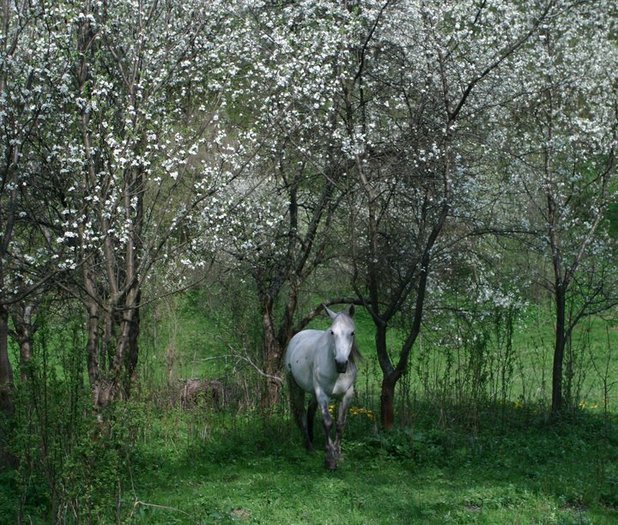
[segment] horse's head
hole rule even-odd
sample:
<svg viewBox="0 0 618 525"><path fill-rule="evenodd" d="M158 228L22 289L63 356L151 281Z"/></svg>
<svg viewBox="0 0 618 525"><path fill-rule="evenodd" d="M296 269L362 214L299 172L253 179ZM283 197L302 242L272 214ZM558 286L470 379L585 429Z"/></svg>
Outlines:
<svg viewBox="0 0 618 525"><path fill-rule="evenodd" d="M333 322L329 330L330 335L334 341L334 356L336 368L338 373L345 373L354 347L354 340L355 324L353 319L354 311L354 307L352 304L346 311L336 313L325 307L326 311Z"/></svg>

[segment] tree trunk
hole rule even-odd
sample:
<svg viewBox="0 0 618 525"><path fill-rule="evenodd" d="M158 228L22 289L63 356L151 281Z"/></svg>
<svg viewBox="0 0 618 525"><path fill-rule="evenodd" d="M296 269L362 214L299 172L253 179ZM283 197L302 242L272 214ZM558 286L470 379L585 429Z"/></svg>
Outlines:
<svg viewBox="0 0 618 525"><path fill-rule="evenodd" d="M395 390L396 384L400 376L398 373L394 372L383 376L381 388L380 407L380 411L381 425L384 430L391 430L394 426L394 412Z"/></svg>
<svg viewBox="0 0 618 525"><path fill-rule="evenodd" d="M395 387L400 375L393 366L388 354L387 341L387 324L380 320L374 319L376 327L375 343L379 363L382 371L383 377L381 385L380 408L380 415L381 427L385 430L389 430L393 428L394 424L394 413Z"/></svg>
<svg viewBox="0 0 618 525"><path fill-rule="evenodd" d="M567 340L566 333L566 294L563 286L557 283L555 291L556 322L555 331L555 339L552 374L552 401L551 410L553 415L557 415L563 409L563 391L562 387L564 354Z"/></svg>
<svg viewBox="0 0 618 525"><path fill-rule="evenodd" d="M4 304L0 304L0 417L5 419L11 416L14 410L13 399L13 378L12 369L8 353L8 311ZM16 458L8 451L8 440L3 431L10 429L3 423L0 427L0 470L7 466L14 467L16 463Z"/></svg>
<svg viewBox="0 0 618 525"><path fill-rule="evenodd" d="M0 304L0 412L4 415L10 415L13 411L13 401L12 397L13 385L13 373L11 363L9 359L8 339L9 323L9 316L7 306Z"/></svg>
<svg viewBox="0 0 618 525"><path fill-rule="evenodd" d="M129 397L131 392L131 387L136 380L138 359L139 355L139 349L140 317L140 307L141 291L138 290L137 294L132 318L129 325L128 344L128 351L126 359L126 383L124 387L126 397Z"/></svg>
<svg viewBox="0 0 618 525"><path fill-rule="evenodd" d="M32 321L33 305L26 304L24 307L17 310L12 315L15 332L15 337L19 345L20 351L20 377L22 382L27 381L30 377L30 369L32 354L32 341L34 329Z"/></svg>
<svg viewBox="0 0 618 525"><path fill-rule="evenodd" d="M277 336L273 316L273 310L274 306L271 298L267 298L262 301L262 320L264 336L263 360L264 368L264 373L266 380L261 401L261 407L265 409L269 409L275 406L280 401L281 383L279 375L282 357L282 347Z"/></svg>
<svg viewBox="0 0 618 525"><path fill-rule="evenodd" d="M88 294L86 301L86 306L88 317L86 324L86 349L88 372L88 376L92 394L93 407L101 406L99 400L104 397L101 392L101 338L100 334L101 328L101 309L96 299L96 282L93 275L93 271L88 268L84 268L84 287Z"/></svg>
<svg viewBox="0 0 618 525"><path fill-rule="evenodd" d="M134 374L137 365L138 357L139 313L139 305L140 289L133 289L128 292L123 308L122 316L116 321L119 329L112 332L117 332L115 339L115 349L112 361L111 373L113 386L112 397L120 396L127 398L130 396L131 384L134 378Z"/></svg>

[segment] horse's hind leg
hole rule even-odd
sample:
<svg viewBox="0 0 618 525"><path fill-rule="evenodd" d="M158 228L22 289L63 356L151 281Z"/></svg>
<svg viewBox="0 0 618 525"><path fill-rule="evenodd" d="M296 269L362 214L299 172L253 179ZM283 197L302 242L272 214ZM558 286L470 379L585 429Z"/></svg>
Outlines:
<svg viewBox="0 0 618 525"><path fill-rule="evenodd" d="M296 423L303 435L305 446L309 451L313 451L312 436L308 430L307 414L304 407L305 399L305 393L297 384L290 374L288 377L291 409Z"/></svg>
<svg viewBox="0 0 618 525"><path fill-rule="evenodd" d="M315 416L318 405L317 400L313 396L308 404L307 415L307 431L310 442L313 443L314 437L314 432L313 434Z"/></svg>

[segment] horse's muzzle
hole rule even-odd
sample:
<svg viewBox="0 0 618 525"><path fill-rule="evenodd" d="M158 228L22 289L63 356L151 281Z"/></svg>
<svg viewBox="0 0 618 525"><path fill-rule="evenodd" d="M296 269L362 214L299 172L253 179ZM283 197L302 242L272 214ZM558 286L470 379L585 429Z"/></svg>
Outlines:
<svg viewBox="0 0 618 525"><path fill-rule="evenodd" d="M342 362L335 360L336 368L336 369L339 374L344 373L346 372L348 364L348 362L347 360Z"/></svg>

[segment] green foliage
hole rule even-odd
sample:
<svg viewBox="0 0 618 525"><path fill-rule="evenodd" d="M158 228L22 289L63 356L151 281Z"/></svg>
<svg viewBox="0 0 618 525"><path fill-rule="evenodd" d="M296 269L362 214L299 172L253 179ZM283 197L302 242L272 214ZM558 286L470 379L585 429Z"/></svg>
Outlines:
<svg viewBox="0 0 618 525"><path fill-rule="evenodd" d="M120 485L126 471L129 453L145 423L147 409L137 401L120 403L97 415L93 410L91 397L83 369L85 358L80 319L62 319L59 311L55 315L42 311L38 319L38 329L34 337L33 346L36 350L16 386L15 395L15 410L9 421L3 421L3 435L10 435L10 449L17 462L15 470L4 473L0 481L4 489L0 498L0 523L75 523L104 521L112 516Z"/></svg>
<svg viewBox="0 0 618 525"><path fill-rule="evenodd" d="M586 403L560 421L548 421L544 405L531 396L518 396L517 382L520 375L527 391L537 384L538 354L549 321L542 310L528 312L511 325L498 315L459 324L460 346L451 347L451 357L429 331L400 386L400 426L389 434L377 431L380 372L373 352L373 324L361 308L356 317L359 342L363 355L357 398L350 410L343 446L344 460L335 474L324 471L322 453L307 454L287 412L286 399L267 417L250 404L230 403L216 410L206 401L184 408L177 403L156 403L162 387L154 378L166 375L163 354L176 324L177 374L187 370L213 378L232 371L231 381L240 381L247 371L210 358L225 353L227 338L216 338L233 318L231 311L218 308L211 295L197 291L175 301L169 318L164 310L141 334L148 338L156 320L159 340L149 342L150 376L145 373L132 401L117 402L98 423L92 412L85 378L80 373L83 356L79 332L50 323L38 330L32 380L19 386L13 449L20 460L19 467L0 476L0 522L13 523L18 521L73 523L89 521L100 523L323 523L344 521L355 523L520 523L531 524L610 523L617 518L618 458L618 423L611 403L607 412L592 402L596 394L589 390ZM613 332L599 319L580 338L600 360L613 342ZM514 353L513 373L508 396L490 386L508 352ZM318 452L324 444L319 421L316 430ZM394 329L389 344L396 348L401 334ZM456 382L443 373L448 362ZM315 319L314 326L323 327L325 320ZM447 324L442 333L456 334ZM249 395L257 387L246 383Z"/></svg>
<svg viewBox="0 0 618 525"><path fill-rule="evenodd" d="M13 451L18 460L18 469L2 478L3 484L12 488L0 500L0 507L6 510L2 523L29 522L79 523L86 522L104 522L112 519L123 480L126 474L130 452L145 424L147 410L139 403L120 403L109 409L100 422L94 417L88 396L83 392L76 401L75 413L71 418L67 412L66 381L52 381L46 387L45 407L36 407L33 413L28 397L38 394L26 386L20 391L14 423Z"/></svg>
<svg viewBox="0 0 618 525"><path fill-rule="evenodd" d="M608 227L609 234L615 239L618 238L618 203L614 203L609 205L607 213Z"/></svg>

